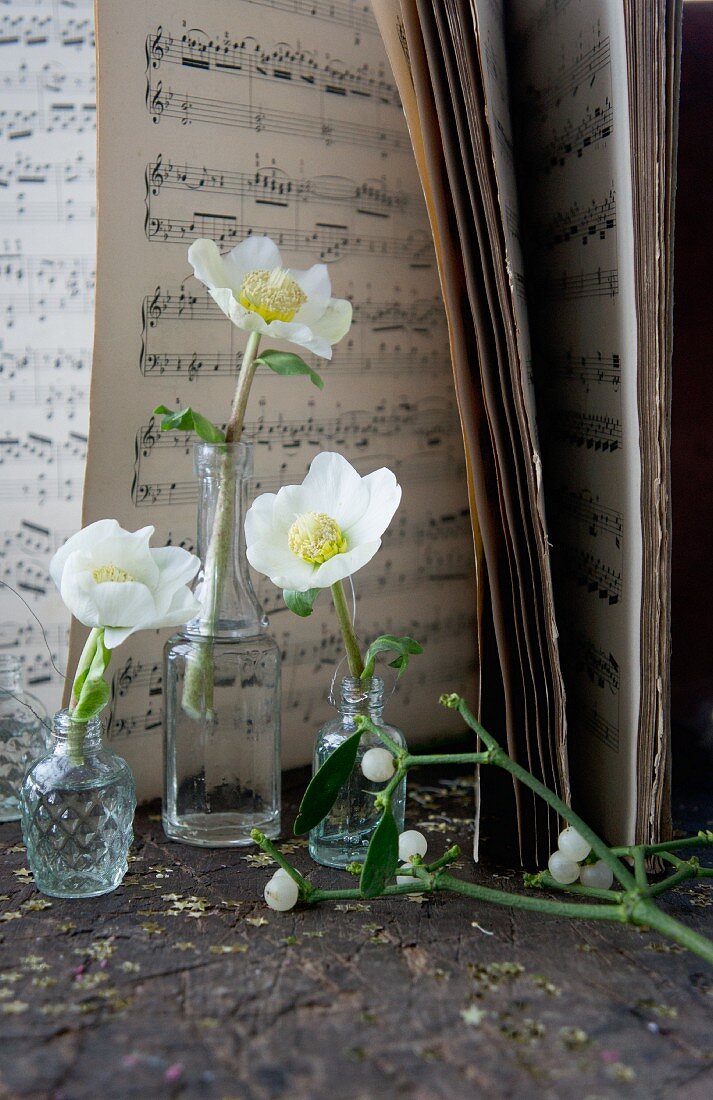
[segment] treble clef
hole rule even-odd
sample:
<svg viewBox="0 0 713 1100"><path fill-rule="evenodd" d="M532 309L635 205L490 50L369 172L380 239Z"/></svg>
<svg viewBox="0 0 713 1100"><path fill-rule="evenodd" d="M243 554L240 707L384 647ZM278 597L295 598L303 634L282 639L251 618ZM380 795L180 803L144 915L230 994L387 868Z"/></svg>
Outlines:
<svg viewBox="0 0 713 1100"><path fill-rule="evenodd" d="M155 89L149 86L148 94L151 94L150 103L150 108L152 116L152 121L157 124L159 122L165 108L165 104L162 95L162 82L158 81Z"/></svg>
<svg viewBox="0 0 713 1100"><path fill-rule="evenodd" d="M162 42L162 26L159 25L155 35L150 40L150 54L153 68L159 68L164 55L164 48Z"/></svg>
<svg viewBox="0 0 713 1100"><path fill-rule="evenodd" d="M162 154L159 153L155 163L151 165L150 179L152 194L157 196L163 184L165 177L162 168Z"/></svg>

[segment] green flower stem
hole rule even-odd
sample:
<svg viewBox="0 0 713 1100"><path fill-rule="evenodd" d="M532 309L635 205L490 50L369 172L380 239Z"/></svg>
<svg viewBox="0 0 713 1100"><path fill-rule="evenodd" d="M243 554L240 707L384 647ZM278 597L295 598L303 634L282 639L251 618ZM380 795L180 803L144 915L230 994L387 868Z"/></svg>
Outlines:
<svg viewBox="0 0 713 1100"><path fill-rule="evenodd" d="M491 762L490 751L476 753L434 754L412 755L408 754L403 761L405 767L435 765L446 763L451 764L466 764L471 765L486 764Z"/></svg>
<svg viewBox="0 0 713 1100"><path fill-rule="evenodd" d="M346 598L342 581L340 580L331 585L331 589L334 605L345 646L350 673L353 678L360 678L364 669L364 664L347 605Z"/></svg>
<svg viewBox="0 0 713 1100"><path fill-rule="evenodd" d="M599 837L572 809L542 783L509 757L492 736L480 724L473 716L464 700L457 696L443 696L446 705L459 712L468 725L491 751L490 762L504 769L539 796L586 839L597 856L608 864L617 880L628 890L636 889L636 880L632 874Z"/></svg>
<svg viewBox="0 0 713 1100"><path fill-rule="evenodd" d="M226 453L220 478L220 485L211 535L204 565L204 600L201 615L201 631L209 638L214 635L218 618L222 591L227 571L230 567L229 556L235 520L235 485L230 458ZM182 706L185 712L195 719L213 718L214 666L212 645L207 641L194 644L188 661L182 695ZM257 364L257 356L261 335L253 331L249 337L243 356L225 437L227 443L239 442L242 434L244 417Z"/></svg>
<svg viewBox="0 0 713 1100"><path fill-rule="evenodd" d="M645 854L640 846L634 846L633 853L635 876L636 883L640 889L644 889L648 886L645 864Z"/></svg>
<svg viewBox="0 0 713 1100"><path fill-rule="evenodd" d="M654 929L704 959L709 965L713 966L713 942L705 937L686 926L660 909L652 901L642 901L632 910L631 917L632 922L641 927Z"/></svg>
<svg viewBox="0 0 713 1100"><path fill-rule="evenodd" d="M701 832L695 836L648 845L635 845L615 847L609 850L616 856L633 858L634 849L640 847L646 856L668 853L689 848L713 846L713 833Z"/></svg>
<svg viewBox="0 0 713 1100"><path fill-rule="evenodd" d="M350 888L329 890L316 888L312 892L307 899L309 904L316 904L326 901L353 900L364 902L364 897L359 888ZM378 897L391 897L406 896L431 892L433 887L429 885L424 885L415 880L413 885L409 884L388 886L380 893Z"/></svg>
<svg viewBox="0 0 713 1100"><path fill-rule="evenodd" d="M265 853L269 854L290 876L297 884L300 890L300 896L305 900L310 899L314 892L312 885L302 876L298 870L289 863L272 842L260 830L254 829L250 833L251 837Z"/></svg>
<svg viewBox="0 0 713 1100"><path fill-rule="evenodd" d="M671 875L659 882L647 887L647 895L650 897L655 897L691 878L695 878L699 872L697 864L693 863L686 864Z"/></svg>
<svg viewBox="0 0 713 1100"><path fill-rule="evenodd" d="M405 778L407 774L407 768L403 766L398 767L394 775L388 782L387 786L381 791L376 794L375 801L376 806L385 809L390 805L393 793Z"/></svg>
<svg viewBox="0 0 713 1100"><path fill-rule="evenodd" d="M95 656L99 637L101 632L99 628L93 628L88 636L79 659L75 673L69 707L70 714L76 709L81 689Z"/></svg>
<svg viewBox="0 0 713 1100"><path fill-rule="evenodd" d="M538 884L543 887L582 896L586 896L606 901L620 902L624 894L620 891L590 887L579 884L563 884L558 882L547 872L543 872L538 876Z"/></svg>
<svg viewBox="0 0 713 1100"><path fill-rule="evenodd" d="M257 366L257 357L261 336L260 332L252 332L249 336L242 360L229 420L226 429L226 443L239 442L242 434L244 418L252 383Z"/></svg>

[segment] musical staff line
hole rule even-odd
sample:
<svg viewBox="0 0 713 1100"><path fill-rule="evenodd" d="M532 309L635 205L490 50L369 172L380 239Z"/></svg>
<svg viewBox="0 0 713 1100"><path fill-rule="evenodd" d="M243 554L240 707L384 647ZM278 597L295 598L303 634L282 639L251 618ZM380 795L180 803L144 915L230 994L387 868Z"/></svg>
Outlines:
<svg viewBox="0 0 713 1100"><path fill-rule="evenodd" d="M605 453L614 453L622 446L622 426L620 418L604 414L586 413L570 410L556 410L552 418L553 430L558 437L571 445Z"/></svg>
<svg viewBox="0 0 713 1100"><path fill-rule="evenodd" d="M561 486L560 491L561 504L591 535L606 534L613 536L616 547L620 548L623 538L623 513L618 510L601 504L599 496L593 495L589 489L574 489Z"/></svg>
<svg viewBox="0 0 713 1100"><path fill-rule="evenodd" d="M401 109L401 104L396 87L381 70L376 73L367 63L351 69L330 61L320 61L313 52L293 48L283 41L268 49L251 37L232 41L228 35L212 37L200 29L193 29L177 37L160 27L146 39L146 54L154 71L168 64L250 80L256 79L286 86L291 90L300 88L338 96L355 96L362 100L374 100L380 104Z"/></svg>
<svg viewBox="0 0 713 1100"><path fill-rule="evenodd" d="M564 546L562 550L561 571L562 576L584 588L611 606L619 603L622 597L623 588L621 571L607 565L595 555L584 549Z"/></svg>
<svg viewBox="0 0 713 1100"><path fill-rule="evenodd" d="M163 81L148 84L146 95L146 106L154 123L158 124L163 117L179 118L183 124L200 123L254 130L258 133L269 132L322 141L327 145L338 143L394 152L407 150L404 134L396 129L281 110L274 108L269 109L207 97L163 87Z"/></svg>
<svg viewBox="0 0 713 1100"><path fill-rule="evenodd" d="M611 189L608 196L598 204L594 198L586 209L581 209L575 201L567 211L558 214L552 219L543 236L545 245L556 246L579 238L582 245L586 246L592 238L604 240L609 232L616 228L616 202L614 190Z"/></svg>
<svg viewBox="0 0 713 1100"><path fill-rule="evenodd" d="M319 369L322 374L385 374L391 376L412 371L417 368L435 371L447 369L449 361L446 356L436 357L413 349L376 351L372 354L363 354L347 351L340 352L338 360L333 363L320 363ZM217 378L237 375L242 361L242 352L229 353L211 352L165 352L141 354L141 373L145 375L184 375L192 380L199 378ZM2 380L2 370L0 366L0 383Z"/></svg>
<svg viewBox="0 0 713 1100"><path fill-rule="evenodd" d="M590 387L590 383L609 384L617 391L621 382L621 370L620 357L618 353L613 353L609 356L604 356L599 352L595 355L581 355L568 351L556 366L557 372L567 380L580 382L587 391Z"/></svg>
<svg viewBox="0 0 713 1100"><path fill-rule="evenodd" d="M543 165L545 172L557 167L563 167L569 158L573 156L581 159L586 149L594 147L613 133L613 107L611 101L607 96L603 107L599 106L593 110L587 106L582 121L576 124L571 122L543 148Z"/></svg>
<svg viewBox="0 0 713 1100"><path fill-rule="evenodd" d="M348 206L356 213L388 218L392 213L404 213L415 203L415 196L391 189L384 178L357 182L344 176L293 177L278 167L258 168L252 172L233 172L222 169L164 162L161 152L155 160L147 165L146 174L147 194L156 197L168 190L184 193L218 194L251 199L257 204L285 208L293 204L318 204L331 203Z"/></svg>
<svg viewBox="0 0 713 1100"><path fill-rule="evenodd" d="M551 297L566 300L594 297L615 297L618 293L619 276L617 268L604 270L598 268L594 271L569 274L564 273L558 278L552 280L549 289Z"/></svg>

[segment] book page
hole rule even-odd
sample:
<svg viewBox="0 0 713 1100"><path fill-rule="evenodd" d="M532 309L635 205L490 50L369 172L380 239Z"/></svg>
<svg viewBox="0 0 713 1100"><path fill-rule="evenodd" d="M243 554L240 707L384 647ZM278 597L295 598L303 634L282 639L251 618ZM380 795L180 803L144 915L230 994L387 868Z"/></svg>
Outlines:
<svg viewBox="0 0 713 1100"><path fill-rule="evenodd" d="M246 437L255 440L255 494L300 481L319 450L339 449L364 473L386 464L397 473L404 499L377 557L355 577L358 634L365 640L385 631L412 634L424 643L428 656L414 662L387 709L412 742L448 727L436 702L442 690L474 691L476 611L472 540L462 444L452 390L446 329L429 226L404 118L371 10L362 2L226 0L207 5L179 0L114 4L99 0L99 237L96 332L84 522L111 515L131 530L152 522L156 541L194 546L197 493L188 436L160 433L151 408L192 404L218 423L226 419L244 340L190 274L186 253L192 239L211 236L225 252L250 232L273 236L290 266L329 263L334 295L354 300L354 326L329 363L313 361L326 380L322 394L306 381L258 373L247 415ZM307 762L316 728L330 713L326 698L332 676L344 673L336 621L324 597L309 621L288 614L278 591L264 577L255 580L283 654L284 767ZM163 635L132 637L114 658L110 729L118 751L134 764L143 798L159 791Z"/></svg>
<svg viewBox="0 0 713 1100"><path fill-rule="evenodd" d="M637 398L637 343L627 66L622 6L614 0L517 0L511 7L513 43L511 74L520 117L520 180L530 245L529 285L537 292L532 301L533 367L543 448L543 470L561 646L568 696L568 745L575 807L614 842L632 842L636 811L636 754L640 696L641 530L640 496L641 476Z"/></svg>
<svg viewBox="0 0 713 1100"><path fill-rule="evenodd" d="M95 250L95 74L92 0L76 0L62 5L46 0L1 6L2 109L0 113L0 315L0 403L4 414L0 445L0 461L3 471L0 546L0 579L10 587L0 590L0 649L20 657L26 689L41 698L50 713L58 709L67 661L68 614L48 574L48 562L59 545L79 526L86 445L93 317Z"/></svg>

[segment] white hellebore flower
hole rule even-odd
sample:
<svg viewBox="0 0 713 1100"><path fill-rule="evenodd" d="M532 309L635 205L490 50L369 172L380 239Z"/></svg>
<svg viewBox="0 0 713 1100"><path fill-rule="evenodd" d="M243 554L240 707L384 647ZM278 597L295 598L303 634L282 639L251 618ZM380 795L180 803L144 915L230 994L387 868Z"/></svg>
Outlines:
<svg viewBox="0 0 713 1100"><path fill-rule="evenodd" d="M350 329L353 309L349 301L331 298L331 283L326 264L316 264L306 271L284 268L277 245L267 236L249 236L225 255L221 255L215 242L207 239L196 240L189 248L188 257L197 278L204 284L219 307L237 327L296 344L325 359L332 359L332 348Z"/></svg>
<svg viewBox="0 0 713 1100"><path fill-rule="evenodd" d="M245 527L248 561L257 571L267 575L278 587L300 591L328 587L354 573L370 561L381 545L381 537L391 520L401 500L401 490L392 471L383 468L363 477L338 453L322 452L314 459L302 485L283 486L277 494L264 494L256 499L246 516Z"/></svg>
<svg viewBox="0 0 713 1100"><path fill-rule="evenodd" d="M200 559L181 548L172 546L153 549L148 546L155 527L146 527L133 533L122 529L115 519L106 519L95 522L72 536L55 554L50 563L50 573L68 609L84 625L94 628L103 628L106 648L113 649L136 631L176 626L186 623L200 611L200 605L187 586L198 571Z"/></svg>

